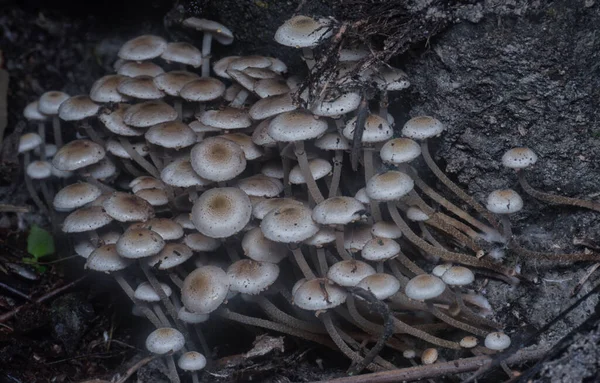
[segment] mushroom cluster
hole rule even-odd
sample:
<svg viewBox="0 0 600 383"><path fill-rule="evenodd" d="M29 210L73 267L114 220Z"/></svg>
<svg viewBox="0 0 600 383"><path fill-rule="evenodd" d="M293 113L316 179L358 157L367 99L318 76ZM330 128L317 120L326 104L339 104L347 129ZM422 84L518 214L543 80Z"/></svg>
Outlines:
<svg viewBox="0 0 600 383"><path fill-rule="evenodd" d="M72 237L76 254L87 259L85 268L111 274L134 303L134 309L157 327L146 340L148 351L165 356L173 383L180 380L178 368L198 381L197 371L205 367L211 351L203 335L208 318L214 316L295 336L342 351L351 360L354 371L397 368L378 354L383 346L399 350L409 359L421 352L423 364L435 363L445 349L484 352L508 348L510 340L486 314L492 313L485 298L470 288L477 274L516 283L515 271L488 257L490 248L514 243L507 217L523 205L514 191L492 192L486 208L454 184L436 165L428 149L428 141L444 132L444 125L434 117L418 116L407 121L396 138L393 117L387 112L387 93L410 86L403 71L387 66L362 70L360 76L378 91L375 101L358 91L338 92L335 83L342 83L354 64L368 53L359 47L340 51L340 75L314 100L301 90L299 76L286 76L287 66L277 58L258 56L224 56L210 65L212 40L229 45L234 37L226 27L210 20L188 18L182 25L203 32L202 48L145 34L123 44L113 73L96 80L88 95L71 96L50 90L25 108L24 117L37 123L38 131L22 135L19 151L23 153L27 185L36 203L62 223L62 231ZM275 41L300 49L310 72L315 64L314 48L332 37L330 21L295 15L277 30ZM469 211L458 206L425 182L411 163L419 158ZM248 316L231 308L234 299L260 308L265 317ZM52 120L54 144L47 143L46 123ZM144 275L145 281L132 287L133 275ZM31 150L40 158L31 163ZM63 145L64 137L76 138Z"/></svg>

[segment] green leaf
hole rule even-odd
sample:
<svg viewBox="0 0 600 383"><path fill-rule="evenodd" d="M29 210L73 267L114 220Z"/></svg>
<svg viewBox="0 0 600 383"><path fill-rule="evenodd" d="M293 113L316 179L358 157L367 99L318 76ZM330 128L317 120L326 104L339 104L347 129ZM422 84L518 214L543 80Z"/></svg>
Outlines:
<svg viewBox="0 0 600 383"><path fill-rule="evenodd" d="M52 235L47 231L43 229L36 225L33 225L28 236L27 241L27 250L29 254L31 254L36 261L40 258L55 253L55 248L54 241Z"/></svg>

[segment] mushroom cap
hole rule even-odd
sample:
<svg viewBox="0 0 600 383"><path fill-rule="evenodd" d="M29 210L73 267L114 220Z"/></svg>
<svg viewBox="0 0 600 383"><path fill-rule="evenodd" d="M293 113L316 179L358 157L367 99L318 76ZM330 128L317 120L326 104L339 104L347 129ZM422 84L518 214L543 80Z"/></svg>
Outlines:
<svg viewBox="0 0 600 383"><path fill-rule="evenodd" d="M318 180L330 174L333 168L331 164L327 160L320 158L315 158L308 161L309 169L314 179ZM289 177L289 182L293 184L302 184L307 183L302 172L299 165L295 165L290 172Z"/></svg>
<svg viewBox="0 0 600 383"><path fill-rule="evenodd" d="M350 150L351 147L347 139L338 133L326 133L320 137L315 140L315 146L320 149L325 150Z"/></svg>
<svg viewBox="0 0 600 383"><path fill-rule="evenodd" d="M188 311L185 307L181 307L178 311L178 318L183 322L191 324L196 324L206 322L209 318L209 314L204 314L196 313Z"/></svg>
<svg viewBox="0 0 600 383"><path fill-rule="evenodd" d="M239 58L241 56L226 56L214 62L213 66L213 70L217 76L221 77L222 78L231 79L231 78L227 72L227 70L231 62L232 62Z"/></svg>
<svg viewBox="0 0 600 383"><path fill-rule="evenodd" d="M224 45L229 45L233 42L234 38L233 34L228 28L221 24L217 22L205 19L198 18L194 17L186 18L182 23L184 26L196 29L196 30L211 34L215 40Z"/></svg>
<svg viewBox="0 0 600 383"><path fill-rule="evenodd" d="M220 97L224 94L226 88L224 84L217 79L209 77L203 77L187 83L180 91L179 96L188 101L203 102L214 100Z"/></svg>
<svg viewBox="0 0 600 383"><path fill-rule="evenodd" d="M383 273L376 273L371 275L367 276L360 281L357 286L366 290L370 291L377 299L382 300L386 299L392 296L398 292L401 286L397 278L391 275Z"/></svg>
<svg viewBox="0 0 600 383"><path fill-rule="evenodd" d="M118 92L127 96L138 99L151 100L159 99L164 97L165 93L154 84L154 77L150 76L138 76L133 78L127 79L119 83L117 87Z"/></svg>
<svg viewBox="0 0 600 383"><path fill-rule="evenodd" d="M182 333L173 328L164 327L154 330L146 339L146 347L151 353L162 355L172 351L172 352L176 352L182 349L185 344L185 339Z"/></svg>
<svg viewBox="0 0 600 383"><path fill-rule="evenodd" d="M375 269L365 262L354 259L350 260L344 260L331 265L327 273L327 277L334 282L341 286L355 286L363 279L368 276L376 273Z"/></svg>
<svg viewBox="0 0 600 383"><path fill-rule="evenodd" d="M37 160L31 162L26 169L26 174L32 179L44 179L49 178L52 174L52 165L46 161Z"/></svg>
<svg viewBox="0 0 600 383"><path fill-rule="evenodd" d="M371 202L368 196L367 197L366 187L363 187L357 191L354 197L362 203L364 204L368 204Z"/></svg>
<svg viewBox="0 0 600 383"><path fill-rule="evenodd" d="M229 280L227 275L221 268L214 266L203 266L191 272L185 279L181 291L181 299L186 309L192 312L197 313L207 314L215 310L224 302L229 290Z"/></svg>
<svg viewBox="0 0 600 383"><path fill-rule="evenodd" d="M53 158L52 165L59 170L66 171L73 171L96 163L103 159L106 154L103 147L91 141L82 139L69 142L59 149Z"/></svg>
<svg viewBox="0 0 600 383"><path fill-rule="evenodd" d="M225 238L233 235L242 230L250 220L252 212L252 206L248 195L240 189L231 187L214 188L204 192L195 202L192 211L192 221L199 232L210 237L217 238Z"/></svg>
<svg viewBox="0 0 600 383"><path fill-rule="evenodd" d="M119 222L145 221L154 217L154 211L151 205L145 200L135 195L122 192L115 192L101 204L107 214Z"/></svg>
<svg viewBox="0 0 600 383"><path fill-rule="evenodd" d="M120 158L131 159L130 154L126 151L121 142L113 138L109 138L106 143L106 150L115 156ZM139 141L137 142L130 142L133 150L138 154L143 157L148 156L150 149L145 141Z"/></svg>
<svg viewBox="0 0 600 383"><path fill-rule="evenodd" d="M328 19L320 19L316 20L307 16L299 15L289 19L277 29L274 38L277 43L287 46L299 48L310 47L316 47L323 40L331 36L332 32L329 26L330 23Z"/></svg>
<svg viewBox="0 0 600 383"><path fill-rule="evenodd" d="M202 111L197 117L200 122L206 125L218 128L228 130L241 129L246 128L252 125L252 122L247 112L244 110L231 107L225 107L224 109L208 110Z"/></svg>
<svg viewBox="0 0 600 383"><path fill-rule="evenodd" d="M393 130L387 121L378 115L373 114L369 114L365 120L364 128L361 140L364 143L376 143L385 141L389 139L393 136ZM347 122L342 132L345 138L349 140L353 140L356 127L357 117L354 117Z"/></svg>
<svg viewBox="0 0 600 383"><path fill-rule="evenodd" d="M523 206L523 201L519 194L515 191L511 189L503 189L501 190L496 190L492 192L488 195L486 207L490 212L497 214L508 214L517 212L521 210Z"/></svg>
<svg viewBox="0 0 600 383"><path fill-rule="evenodd" d="M179 149L190 146L196 143L196 133L185 123L178 121L171 121L152 126L145 134L146 140L150 143L166 148L179 150Z"/></svg>
<svg viewBox="0 0 600 383"><path fill-rule="evenodd" d="M306 111L293 111L280 114L271 121L268 128L268 135L278 142L287 142L308 140L316 138L322 135L327 130L328 126L327 121L319 118Z"/></svg>
<svg viewBox="0 0 600 383"><path fill-rule="evenodd" d="M268 133L269 125L272 119L267 119L262 121L257 125L252 133L251 139L254 144L264 147L276 147L277 143Z"/></svg>
<svg viewBox="0 0 600 383"><path fill-rule="evenodd" d="M263 233L266 238L276 242L291 243L299 243L309 238L317 233L319 229L318 225L312 220L312 211L308 208L302 205L286 205L273 210L264 216L260 226Z"/></svg>
<svg viewBox="0 0 600 383"><path fill-rule="evenodd" d="M54 156L58 150L57 146L53 144L50 144L46 143L44 147L45 147L44 153L47 158L50 158ZM34 148L34 154L38 156L41 156L41 147L38 146Z"/></svg>
<svg viewBox="0 0 600 383"><path fill-rule="evenodd" d="M201 233L191 233L186 235L184 239L184 243L193 250L197 252L211 252L216 250L221 246L221 242L217 239L210 237L206 236Z"/></svg>
<svg viewBox="0 0 600 383"><path fill-rule="evenodd" d="M229 279L231 291L237 291L245 294L256 295L265 290L274 283L279 275L279 268L275 263L261 262L250 259L243 259L233 263L227 270L227 274Z"/></svg>
<svg viewBox="0 0 600 383"><path fill-rule="evenodd" d="M166 218L154 218L144 222L135 223L129 226L129 228L142 228L151 230L159 234L165 241L176 240L182 238L184 233L182 226L176 222L172 219Z"/></svg>
<svg viewBox="0 0 600 383"><path fill-rule="evenodd" d="M119 57L126 60L139 61L149 60L160 56L167 48L167 41L161 37L152 35L142 35L127 41L121 47L118 53Z"/></svg>
<svg viewBox="0 0 600 383"><path fill-rule="evenodd" d="M194 146L191 151L190 160L194 171L203 178L217 182L230 180L242 173L246 166L246 160L244 152L239 145L229 140L218 137L209 137Z"/></svg>
<svg viewBox="0 0 600 383"><path fill-rule="evenodd" d="M399 164L409 162L419 157L421 153L421 149L419 144L413 140L408 138L396 138L388 141L384 144L380 151L380 157L384 163Z"/></svg>
<svg viewBox="0 0 600 383"><path fill-rule="evenodd" d="M165 71L158 65L149 61L141 62L133 61L125 62L125 63L117 69L117 74L128 77L132 77L145 76L155 77L161 74Z"/></svg>
<svg viewBox="0 0 600 383"><path fill-rule="evenodd" d="M77 182L77 183L69 185L61 189L55 196L53 202L54 208L61 211L68 211L85 205L93 201L101 195L102 191L97 186L84 182Z"/></svg>
<svg viewBox="0 0 600 383"><path fill-rule="evenodd" d="M164 60L168 62L173 62L191 66L197 68L202 64L202 56L200 50L191 44L184 42L171 42L167 44L166 49L162 52L161 57Z"/></svg>
<svg viewBox="0 0 600 383"><path fill-rule="evenodd" d="M283 184L280 180L275 178L266 176L261 174L257 174L237 181L236 186L245 192L248 196L263 197L267 197L269 198L278 196L284 190Z"/></svg>
<svg viewBox="0 0 600 383"><path fill-rule="evenodd" d="M461 347L466 348L472 348L476 347L478 343L478 339L476 337L472 336L466 336L462 338L459 343Z"/></svg>
<svg viewBox="0 0 600 383"><path fill-rule="evenodd" d="M250 230L245 233L241 243L245 255L253 260L261 262L278 263L286 257L288 252L287 248L284 244L272 241L266 238L265 237L261 229L257 227Z"/></svg>
<svg viewBox="0 0 600 383"><path fill-rule="evenodd" d="M231 133L229 134L224 134L218 137L234 142L239 145L244 153L244 157L248 160L252 160L256 159L260 157L264 154L261 148L255 144L253 142L251 137L243 133Z"/></svg>
<svg viewBox="0 0 600 383"><path fill-rule="evenodd" d="M283 94L288 93L290 89L286 82L280 79L270 79L262 79L256 82L254 86L254 91L259 97L264 98Z"/></svg>
<svg viewBox="0 0 600 383"><path fill-rule="evenodd" d="M118 104L117 108L113 110L106 109L98 115L98 118L110 132L114 133L120 136L140 136L144 134L144 131L140 129L136 129L129 126L123 120L125 112L129 108L129 104Z"/></svg>
<svg viewBox="0 0 600 383"><path fill-rule="evenodd" d="M331 117L345 114L357 110L361 100L361 95L357 91L343 94L337 98L332 100L320 100L314 103L310 110L311 110L313 114L320 116L327 116Z"/></svg>
<svg viewBox="0 0 600 383"><path fill-rule="evenodd" d="M360 219L365 211L364 205L359 201L352 197L338 196L336 197L328 198L316 205L313 210L312 216L313 220L319 224L328 225L345 225Z"/></svg>
<svg viewBox="0 0 600 383"><path fill-rule="evenodd" d="M94 102L105 103L116 103L128 101L130 98L118 92L118 86L123 82L128 80L127 77L119 75L106 75L95 81L90 90L90 97Z"/></svg>
<svg viewBox="0 0 600 383"><path fill-rule="evenodd" d="M249 112L249 116L254 120L263 120L277 115L283 113L292 111L298 108L289 93L277 95L263 98L254 103Z"/></svg>
<svg viewBox="0 0 600 383"><path fill-rule="evenodd" d="M330 280L327 278L319 278L306 281L297 287L293 293L293 303L297 306L303 309L313 311L324 310L336 307L342 304L346 301L347 293L344 289L336 285Z"/></svg>
<svg viewBox="0 0 600 383"><path fill-rule="evenodd" d="M392 91L407 89L410 85L407 74L403 71L397 68L386 66L382 66L372 77L378 85L379 89L383 90Z"/></svg>
<svg viewBox="0 0 600 383"><path fill-rule="evenodd" d="M397 239L402 236L402 232L398 226L393 222L381 221L377 221L379 222L374 223L371 229L371 232L373 236L382 238Z"/></svg>
<svg viewBox="0 0 600 383"><path fill-rule="evenodd" d="M151 176L144 175L134 178L128 185L134 193L138 191L143 189L158 188L164 188L165 186L161 181Z"/></svg>
<svg viewBox="0 0 600 383"><path fill-rule="evenodd" d="M441 278L445 272L453 266L451 263L443 263L445 264L436 265L432 271L432 273L433 275Z"/></svg>
<svg viewBox="0 0 600 383"><path fill-rule="evenodd" d="M165 242L161 236L157 233L148 229L140 228L128 228L119 239L116 244L117 253L122 257L132 259L148 257L158 253L164 248Z"/></svg>
<svg viewBox="0 0 600 383"><path fill-rule="evenodd" d="M360 224L358 225L353 225L345 227L344 236L344 248L352 252L357 252L361 251L364 247L373 237L371 233L371 226L366 224Z"/></svg>
<svg viewBox="0 0 600 383"><path fill-rule="evenodd" d="M302 243L306 245L313 246L320 248L327 244L334 242L336 238L336 235L334 229L330 227L324 227L319 229L319 230L316 234L305 240Z"/></svg>
<svg viewBox="0 0 600 383"><path fill-rule="evenodd" d="M170 71L159 75L153 78L153 81L157 88L163 91L167 94L171 96L178 96L182 88L189 83L195 80L200 78L198 75L192 72L184 71Z"/></svg>
<svg viewBox="0 0 600 383"><path fill-rule="evenodd" d="M509 347L511 343L511 340L509 336L502 332L490 332L486 337L484 343L486 348L499 351L503 350Z"/></svg>
<svg viewBox="0 0 600 383"><path fill-rule="evenodd" d="M526 147L519 147L508 150L502 157L502 164L508 168L519 169L525 168L534 165L537 161L538 157L535 152L530 149Z"/></svg>
<svg viewBox="0 0 600 383"><path fill-rule="evenodd" d="M189 351L184 353L179 357L178 362L178 367L185 371L198 371L204 369L207 363L206 359L204 355L196 351Z"/></svg>
<svg viewBox="0 0 600 383"><path fill-rule="evenodd" d="M422 140L440 135L443 132L444 128L443 124L438 120L432 117L428 116L418 116L413 118L406 122L402 129L402 134L407 137L417 140Z"/></svg>
<svg viewBox="0 0 600 383"><path fill-rule="evenodd" d="M281 160L271 160L273 161L268 161L263 164L261 168L261 174L282 180L284 176L283 168Z"/></svg>
<svg viewBox="0 0 600 383"><path fill-rule="evenodd" d="M89 256L86 263L85 268L96 271L107 273L118 271L127 268L132 262L132 260L120 257L117 253L115 244L110 244L97 247Z"/></svg>
<svg viewBox="0 0 600 383"><path fill-rule="evenodd" d="M85 95L79 95L68 98L61 104L58 110L58 115L60 119L67 121L77 121L94 116L98 113L100 106L91 100L89 96Z"/></svg>
<svg viewBox="0 0 600 383"><path fill-rule="evenodd" d="M41 95L38 101L38 111L46 115L57 115L59 111L59 108L63 102L65 102L70 96L64 92L58 91L48 91Z"/></svg>
<svg viewBox="0 0 600 383"><path fill-rule="evenodd" d="M174 218L175 222L176 222L181 225L184 229L191 230L195 230L195 228L191 220L191 214L189 213L181 213Z"/></svg>
<svg viewBox="0 0 600 383"><path fill-rule="evenodd" d="M372 261L384 261L396 257L400 253L401 249L400 245L395 240L386 238L374 238L367 242L361 251L361 255L364 259Z"/></svg>
<svg viewBox="0 0 600 383"><path fill-rule="evenodd" d="M425 213L424 211L417 207L413 206L412 206L407 209L406 214L407 218L412 221L417 222L422 222L426 221L430 219L430 216Z"/></svg>
<svg viewBox="0 0 600 383"><path fill-rule="evenodd" d="M446 284L439 278L435 276L427 274L422 274L410 279L405 288L405 293L409 298L422 301L435 298L441 295L446 288Z"/></svg>
<svg viewBox="0 0 600 383"><path fill-rule="evenodd" d="M32 150L38 147L42 142L42 138L36 133L25 133L19 138L18 152L21 153Z"/></svg>
<svg viewBox="0 0 600 383"><path fill-rule="evenodd" d="M444 282L448 285L460 286L467 285L473 282L475 278L473 272L469 269L465 267L461 266L453 266L446 270L441 277Z"/></svg>
<svg viewBox="0 0 600 383"><path fill-rule="evenodd" d="M101 206L89 206L87 207L83 207L70 213L64 220L62 224L62 231L66 233L70 233L83 232L97 229L110 223L112 219L104 210Z"/></svg>
<svg viewBox="0 0 600 383"><path fill-rule="evenodd" d="M227 69L227 73L231 78L236 83L240 85L247 90L252 91L254 88L257 80L251 77L245 73L239 70Z"/></svg>
<svg viewBox="0 0 600 383"><path fill-rule="evenodd" d="M135 298L144 302L158 302L161 300L159 295L149 282L143 282L134 290L134 296ZM169 297L172 295L172 289L166 284L160 283L162 289L166 296Z"/></svg>
<svg viewBox="0 0 600 383"><path fill-rule="evenodd" d="M421 360L424 365L428 365L432 364L436 362L438 358L438 350L434 348L427 348L422 352L421 356Z"/></svg>
<svg viewBox="0 0 600 383"><path fill-rule="evenodd" d="M32 121L46 121L48 118L48 116L39 111L38 104L39 106L39 102L37 100L35 101L30 103L24 108L23 115L27 120Z"/></svg>
<svg viewBox="0 0 600 383"><path fill-rule="evenodd" d="M205 186L211 184L212 182L201 177L195 172L190 161L189 157L184 157L175 160L163 168L160 175L162 181L169 185L178 187Z"/></svg>
<svg viewBox="0 0 600 383"><path fill-rule="evenodd" d="M402 172L391 170L374 176L367 182L366 191L368 197L373 200L380 201L391 201L399 199L410 192L414 187L414 182L410 176Z"/></svg>
<svg viewBox="0 0 600 383"><path fill-rule="evenodd" d="M229 63L228 68L235 70L242 71L248 68L268 68L273 62L267 57L262 56L258 55L250 55L248 56L237 57Z"/></svg>
<svg viewBox="0 0 600 383"><path fill-rule="evenodd" d="M193 250L186 245L181 243L167 243L159 253L148 258L148 264L160 270L167 270L184 263L193 256Z"/></svg>
<svg viewBox="0 0 600 383"><path fill-rule="evenodd" d="M290 198L272 198L261 201L253 206L253 216L258 219L261 220L270 212L278 208L286 206L304 206L303 202Z"/></svg>
<svg viewBox="0 0 600 383"><path fill-rule="evenodd" d="M150 205L155 206L163 206L168 204L169 200L166 190L162 188L145 188L147 189L142 189L134 193L137 196L147 201Z"/></svg>
<svg viewBox="0 0 600 383"><path fill-rule="evenodd" d="M148 101L140 103L131 106L123 113L123 122L129 126L142 128L151 126L165 122L176 120L178 115L175 109L171 106L161 101Z"/></svg>

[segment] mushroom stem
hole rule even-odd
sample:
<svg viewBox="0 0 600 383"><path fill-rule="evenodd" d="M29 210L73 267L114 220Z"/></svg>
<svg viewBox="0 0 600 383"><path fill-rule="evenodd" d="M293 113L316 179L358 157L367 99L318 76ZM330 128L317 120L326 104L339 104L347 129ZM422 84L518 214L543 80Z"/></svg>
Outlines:
<svg viewBox="0 0 600 383"><path fill-rule="evenodd" d="M406 285L409 282L409 278L404 275L400 270L396 264L391 260L387 260L387 264L390 268L392 272L392 273L398 280L402 289L404 289Z"/></svg>
<svg viewBox="0 0 600 383"><path fill-rule="evenodd" d="M207 32L205 31L203 35L202 48L202 69L201 73L202 77L210 77L210 60L211 56L210 55L211 51L212 39L212 33Z"/></svg>
<svg viewBox="0 0 600 383"><path fill-rule="evenodd" d="M457 320L446 314L433 305L431 302L427 302L424 309L429 312L437 318L450 325L454 327L473 334L479 336L484 337L490 332L478 328Z"/></svg>
<svg viewBox="0 0 600 383"><path fill-rule="evenodd" d="M251 297L262 309L270 317L274 320L288 326L312 333L321 334L325 334L327 333L320 323L312 323L301 320L286 313L281 310L269 300L263 296Z"/></svg>
<svg viewBox="0 0 600 383"><path fill-rule="evenodd" d="M155 178L160 179L160 175L157 169L149 162L140 155L132 146L127 139L123 138L124 137L119 137L119 141L125 150L131 158Z"/></svg>
<svg viewBox="0 0 600 383"><path fill-rule="evenodd" d="M244 103L250 94L248 90L244 89L241 89L237 94L235 98L231 102L229 106L233 107L234 108L239 108L243 107Z"/></svg>
<svg viewBox="0 0 600 383"><path fill-rule="evenodd" d="M335 243L336 249L340 257L344 260L349 260L353 259L352 255L345 249L345 231L343 225L335 225Z"/></svg>
<svg viewBox="0 0 600 383"><path fill-rule="evenodd" d="M336 196L338 192L341 175L343 164L343 151L336 149L333 161L333 172L331 180L330 189L329 187L328 199Z"/></svg>
<svg viewBox="0 0 600 383"><path fill-rule="evenodd" d="M307 47L303 47L302 50L302 56L308 68L309 72L310 73L314 67L316 62L315 61L313 52L312 48Z"/></svg>
<svg viewBox="0 0 600 383"><path fill-rule="evenodd" d="M461 349L461 347L458 343L439 338L419 329L417 329L407 324L396 318L393 318L394 322L395 331L401 333L405 333L412 336L434 345L441 347L452 349ZM402 294L397 294L390 299L395 301L398 299L395 297Z"/></svg>
<svg viewBox="0 0 600 383"><path fill-rule="evenodd" d="M160 306L156 303L155 302L152 306L154 311L162 324L162 327L171 327L171 323L165 315Z"/></svg>
<svg viewBox="0 0 600 383"><path fill-rule="evenodd" d="M316 277L313 271L308 264L299 246L291 249L295 259L305 278L309 280L312 279L316 278Z"/></svg>
<svg viewBox="0 0 600 383"><path fill-rule="evenodd" d="M258 318L251 317L233 312L226 308L221 307L216 312L217 315L223 318L248 325L267 329L283 333L307 340L324 345L333 349L334 347L330 340L324 338L324 337L278 323Z"/></svg>
<svg viewBox="0 0 600 383"><path fill-rule="evenodd" d="M495 217L472 197L466 193L446 176L437 165L430 154L427 140L423 140L421 143L421 150L423 158L430 169L439 180L461 199L473 208L491 224L494 228L498 229L499 225Z"/></svg>
<svg viewBox="0 0 600 383"><path fill-rule="evenodd" d="M525 170L522 169L517 172L520 185L527 193L537 199L550 204L566 205L571 206L585 208L599 212L600 212L600 204L592 201L585 200L563 196L546 193L535 189L527 182Z"/></svg>
<svg viewBox="0 0 600 383"><path fill-rule="evenodd" d="M132 175L134 177L138 177L144 175L144 173L143 173L136 168L133 164L130 159L125 158L121 158L121 162L126 171Z"/></svg>
<svg viewBox="0 0 600 383"><path fill-rule="evenodd" d="M290 160L287 156L281 155L282 166L283 170L283 174L284 196L291 199L292 193L291 185L289 181L289 177L291 166ZM280 153L284 151L286 144L279 141L278 146Z"/></svg>
<svg viewBox="0 0 600 383"><path fill-rule="evenodd" d="M325 312L320 315L320 317L322 320L329 335L340 351L345 355L351 360L353 364L358 364L362 362L363 358L357 353L349 347L347 343L343 340L333 322L331 316L329 312ZM372 363L367 367L373 371L380 371L383 369L379 366Z"/></svg>
<svg viewBox="0 0 600 383"><path fill-rule="evenodd" d="M181 100L177 98L174 100L173 101L173 106L174 108L177 113L177 119L178 121L182 121L183 115L183 107L182 100Z"/></svg>
<svg viewBox="0 0 600 383"><path fill-rule="evenodd" d="M49 215L49 210L38 195L33 185L32 180L25 170L24 175L25 184L30 196L39 210L45 215ZM24 154L24 169L26 169L30 163L30 154L27 150Z"/></svg>
<svg viewBox="0 0 600 383"><path fill-rule="evenodd" d="M161 322L157 316L147 307L139 302L137 300L134 296L134 291L128 283L120 272L117 272L112 274L114 278L132 302L140 308L140 310L153 325L157 328L162 327Z"/></svg>
<svg viewBox="0 0 600 383"><path fill-rule="evenodd" d="M93 177L89 176L85 176L87 177L84 177L85 182L87 182L97 187L102 190L103 193L111 193L117 190L115 189L110 186L103 183L97 179Z"/></svg>
<svg viewBox="0 0 600 383"><path fill-rule="evenodd" d="M39 147L40 149L40 160L45 161L46 161L46 134L45 123L42 121L38 121L38 134L41 138L41 143Z"/></svg>
<svg viewBox="0 0 600 383"><path fill-rule="evenodd" d="M321 276L325 276L327 274L328 270L328 266L326 258L325 251L323 248L317 248L317 259L319 264L319 268L321 275Z"/></svg>
<svg viewBox="0 0 600 383"><path fill-rule="evenodd" d="M233 245L226 240L228 239L221 239L221 242L227 253L231 261L231 262L235 262L241 259L235 248L232 246Z"/></svg>
<svg viewBox="0 0 600 383"><path fill-rule="evenodd" d="M172 383L180 383L180 379L177 371L173 356L172 354L169 354L165 357L168 368L169 374L169 378L171 382Z"/></svg>
<svg viewBox="0 0 600 383"><path fill-rule="evenodd" d="M305 180L310 194L314 200L316 204L323 202L324 198L311 172L305 150L303 141L295 141L295 154L297 158L300 169Z"/></svg>
<svg viewBox="0 0 600 383"><path fill-rule="evenodd" d="M89 123L88 121L82 121L81 125L84 129L89 138L94 142L102 146L103 147L105 147L105 143L103 139L100 136L92 127Z"/></svg>
<svg viewBox="0 0 600 383"><path fill-rule="evenodd" d="M163 169L163 161L160 159L159 154L159 150L161 150L156 147L156 145L148 143L149 150L149 154L150 158L159 172Z"/></svg>
<svg viewBox="0 0 600 383"><path fill-rule="evenodd" d="M514 274L514 270L502 266L488 261L464 254L452 252L442 249L440 249L428 243L415 234L401 217L393 202L387 202L388 209L393 220L400 229L407 240L408 240L423 250L437 256L445 261L454 262L475 267L484 268L495 271L510 276Z"/></svg>
<svg viewBox="0 0 600 383"><path fill-rule="evenodd" d="M52 121L53 125L54 139L55 144L59 150L63 145L63 142L61 128L60 121L58 117L59 116L53 116L53 120Z"/></svg>
<svg viewBox="0 0 600 383"><path fill-rule="evenodd" d="M373 153L372 148L365 147L363 150L364 166L365 184L374 176ZM379 203L371 199L370 202L372 220L375 222L378 222L382 220L381 212L379 207Z"/></svg>
<svg viewBox="0 0 600 383"><path fill-rule="evenodd" d="M429 242L433 245L438 248L444 248L439 241L436 240L423 222L418 222L419 227L421 231L422 235L425 240Z"/></svg>
<svg viewBox="0 0 600 383"><path fill-rule="evenodd" d="M427 273L416 264L412 261L402 252L401 251L395 259L397 261L403 266L415 275L415 276ZM393 263L393 260L392 262L389 263Z"/></svg>
<svg viewBox="0 0 600 383"><path fill-rule="evenodd" d="M402 168L407 170L413 179L418 188L420 189L430 198L441 205L449 211L472 225L493 238L500 236L497 230L484 224L460 208L449 201L434 190L421 179L413 168L406 166Z"/></svg>
<svg viewBox="0 0 600 383"><path fill-rule="evenodd" d="M178 318L177 311L172 303L166 295L159 281L154 275L145 261L142 259L139 263L140 267L144 273L152 287L156 292L160 298L162 303L166 308L169 315L174 322L176 326L184 335L187 333L181 324Z"/></svg>

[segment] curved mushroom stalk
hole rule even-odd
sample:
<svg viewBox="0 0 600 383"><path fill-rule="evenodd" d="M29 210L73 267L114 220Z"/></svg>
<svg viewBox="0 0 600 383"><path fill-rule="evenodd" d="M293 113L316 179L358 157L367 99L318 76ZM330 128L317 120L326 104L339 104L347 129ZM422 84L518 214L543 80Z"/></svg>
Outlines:
<svg viewBox="0 0 600 383"><path fill-rule="evenodd" d="M39 196L33 184L30 176L28 175L26 170L24 170L24 176L25 184L30 196L39 210L44 214L47 215L49 214L49 209L44 203ZM30 156L30 151L26 151L24 154L24 169L28 167L31 161Z"/></svg>
<svg viewBox="0 0 600 383"><path fill-rule="evenodd" d="M518 176L519 182L524 191L533 197L547 203L557 205L564 205L584 208L600 212L600 204L592 201L585 200L547 193L537 190L529 184L526 178L525 170L522 169L517 172Z"/></svg>
<svg viewBox="0 0 600 383"><path fill-rule="evenodd" d="M211 32L205 31L203 35L202 46L202 69L201 73L202 77L210 77L210 63L211 55L210 57L213 36Z"/></svg>
<svg viewBox="0 0 600 383"><path fill-rule="evenodd" d="M309 166L308 160L304 146L304 141L295 141L295 154L297 158L299 167L306 182L309 192L316 204L323 202L324 198L316 182Z"/></svg>

